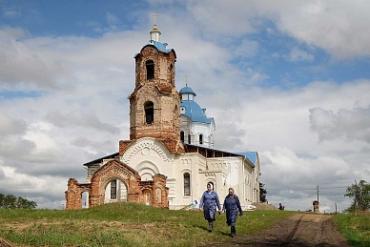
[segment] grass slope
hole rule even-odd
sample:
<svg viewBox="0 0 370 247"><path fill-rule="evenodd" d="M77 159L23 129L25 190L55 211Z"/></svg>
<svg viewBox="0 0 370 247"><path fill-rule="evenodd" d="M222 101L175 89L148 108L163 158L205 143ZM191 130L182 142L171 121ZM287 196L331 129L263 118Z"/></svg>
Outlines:
<svg viewBox="0 0 370 247"><path fill-rule="evenodd" d="M53 210L44 210L0 209L0 237L17 244L35 246L197 246L207 243L229 240L228 234L229 230L225 223L225 215L218 216L215 225L215 231L211 233L206 232L206 222L203 218L202 211L174 211L149 207L142 205L126 203L122 204L110 204L89 209L71 211ZM237 228L239 234L251 234L267 227L292 213L281 211L256 211L246 213L238 219Z"/></svg>
<svg viewBox="0 0 370 247"><path fill-rule="evenodd" d="M335 222L339 230L352 246L357 247L370 247L370 213L362 213L360 214L339 214L335 216Z"/></svg>

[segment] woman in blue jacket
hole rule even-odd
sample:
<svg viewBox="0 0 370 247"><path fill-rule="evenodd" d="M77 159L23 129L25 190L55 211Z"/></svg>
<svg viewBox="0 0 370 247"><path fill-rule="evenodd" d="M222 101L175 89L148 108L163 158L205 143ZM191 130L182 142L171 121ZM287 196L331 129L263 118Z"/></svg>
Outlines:
<svg viewBox="0 0 370 247"><path fill-rule="evenodd" d="M237 196L236 194L235 196L234 190L233 188L229 188L229 193L226 197L224 201L223 207L223 211L226 211L226 216L227 222L226 220L227 225L231 227L231 237L234 237L236 234L236 228L235 230L236 220L239 213L241 217L243 213L243 212L241 208L239 200Z"/></svg>
<svg viewBox="0 0 370 247"><path fill-rule="evenodd" d="M213 229L213 223L215 220L217 207L219 211L221 211L221 207L219 201L218 195L217 194L213 189L213 184L208 182L207 187L207 191L204 192L201 198L200 203L200 208L203 208L204 217L208 222L208 230L210 233Z"/></svg>

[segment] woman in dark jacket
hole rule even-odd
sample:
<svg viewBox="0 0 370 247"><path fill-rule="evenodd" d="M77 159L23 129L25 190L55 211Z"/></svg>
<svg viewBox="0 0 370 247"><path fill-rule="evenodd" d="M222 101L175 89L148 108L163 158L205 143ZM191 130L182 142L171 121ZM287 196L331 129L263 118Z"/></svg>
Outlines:
<svg viewBox="0 0 370 247"><path fill-rule="evenodd" d="M203 208L204 217L208 222L208 230L210 233L213 229L213 223L215 220L217 207L219 211L221 211L221 207L219 201L218 195L217 194L213 189L213 184L209 183L207 185L207 191L204 192L200 201L200 208Z"/></svg>
<svg viewBox="0 0 370 247"><path fill-rule="evenodd" d="M223 207L223 211L226 211L226 217L227 221L226 222L228 226L231 226L231 234L230 234L233 238L236 234L236 228L235 230L236 220L239 212L240 216L242 216L243 212L241 208L239 200L237 196L236 194L235 196L234 190L233 188L229 188L229 193L226 197L224 201Z"/></svg>

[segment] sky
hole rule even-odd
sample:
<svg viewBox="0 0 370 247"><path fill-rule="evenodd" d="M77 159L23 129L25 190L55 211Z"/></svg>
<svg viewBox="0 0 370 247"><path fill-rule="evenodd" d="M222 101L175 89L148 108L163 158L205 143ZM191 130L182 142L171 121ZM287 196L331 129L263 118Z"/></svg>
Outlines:
<svg viewBox="0 0 370 247"><path fill-rule="evenodd" d="M136 1L10 1L0 0L0 193L9 193L35 200L41 208L63 208L64 198L68 178L73 177L85 181L86 170L81 164L118 151L118 140L129 138L129 107L128 96L134 88L134 57L148 41L154 15L162 33L161 40L177 51L176 84L178 90L187 83L197 94L196 100L216 122L215 148L237 152L258 150L261 163L261 181L266 184L268 202L277 205L280 201L288 209L308 210L316 196L316 185L320 186L321 210L333 211L336 203L341 211L351 203L344 196L346 186L362 179L370 181L370 49L370 2L365 0L290 0L272 1L250 0L206 0L202 1L160 0Z"/></svg>

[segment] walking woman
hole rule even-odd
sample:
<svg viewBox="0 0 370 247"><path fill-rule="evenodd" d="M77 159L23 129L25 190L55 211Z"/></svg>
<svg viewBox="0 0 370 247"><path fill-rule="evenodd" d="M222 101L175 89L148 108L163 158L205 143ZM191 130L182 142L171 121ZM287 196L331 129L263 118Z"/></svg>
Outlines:
<svg viewBox="0 0 370 247"><path fill-rule="evenodd" d="M229 188L229 193L226 197L224 201L223 207L223 211L226 211L226 216L227 222L226 220L227 225L231 227L231 237L234 237L236 234L236 229L235 227L238 214L240 214L241 217L243 213L243 212L241 208L239 200L237 195L235 195L234 190L233 188Z"/></svg>
<svg viewBox="0 0 370 247"><path fill-rule="evenodd" d="M201 198L200 203L200 208L203 208L204 217L208 222L208 231L212 233L213 227L213 223L215 220L217 207L219 211L221 211L221 207L219 201L218 195L217 194L213 189L213 184L208 182L207 187L207 191L204 192Z"/></svg>

